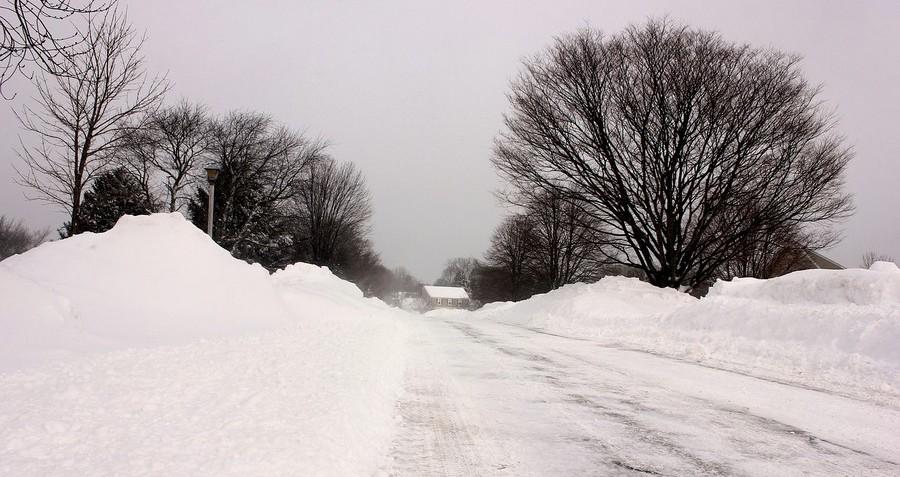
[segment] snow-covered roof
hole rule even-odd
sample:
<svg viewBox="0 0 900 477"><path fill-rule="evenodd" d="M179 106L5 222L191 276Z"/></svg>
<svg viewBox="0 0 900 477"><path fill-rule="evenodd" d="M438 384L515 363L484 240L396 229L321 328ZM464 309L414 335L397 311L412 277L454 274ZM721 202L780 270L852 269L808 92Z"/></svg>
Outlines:
<svg viewBox="0 0 900 477"><path fill-rule="evenodd" d="M464 288L458 287L436 286L424 286L425 293L432 298L468 299L469 297Z"/></svg>

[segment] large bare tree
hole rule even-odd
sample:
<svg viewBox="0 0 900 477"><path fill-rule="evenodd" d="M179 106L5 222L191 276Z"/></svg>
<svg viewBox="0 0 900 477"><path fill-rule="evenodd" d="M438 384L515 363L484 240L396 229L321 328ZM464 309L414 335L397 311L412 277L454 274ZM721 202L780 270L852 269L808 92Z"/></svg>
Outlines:
<svg viewBox="0 0 900 477"><path fill-rule="evenodd" d="M91 24L85 35L85 52L75 57L73 74L61 76L44 76L36 80L39 107L26 107L18 116L23 128L37 137L37 145L30 147L22 146L19 152L23 164L17 168L20 183L31 190L29 197L62 207L69 215L67 235L80 233L79 214L83 192L94 178L108 168L133 118L155 107L167 89L165 78L148 78L140 51L141 42L123 14L109 12Z"/></svg>
<svg viewBox="0 0 900 477"><path fill-rule="evenodd" d="M35 65L39 69L51 75L64 76L75 74L78 70L74 67L77 57L90 49L90 42L85 36L82 29L90 20L90 16L108 11L115 4L115 0L96 1L92 0L73 1L69 0L1 0L0 5L0 95L5 96L3 87L10 78L19 71L27 71L28 65Z"/></svg>
<svg viewBox="0 0 900 477"><path fill-rule="evenodd" d="M589 28L558 39L547 51L525 62L524 71L512 85L505 131L497 139L493 162L515 195L529 197L548 190L584 205L584 211L607 230L618 263L641 268L656 286L689 288L713 278L722 264L731 260L748 237L759 237L791 227L823 226L847 216L852 210L850 199L843 191L844 169L852 154L834 130L834 121L817 100L819 91L802 77L798 57L726 42L718 34L692 29L663 20L628 28L624 33L608 37Z"/></svg>

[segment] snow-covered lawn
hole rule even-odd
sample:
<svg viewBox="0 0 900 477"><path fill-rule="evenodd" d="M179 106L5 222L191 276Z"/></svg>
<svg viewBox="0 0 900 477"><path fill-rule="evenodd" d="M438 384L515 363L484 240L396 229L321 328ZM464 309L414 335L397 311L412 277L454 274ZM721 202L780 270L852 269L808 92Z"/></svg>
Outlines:
<svg viewBox="0 0 900 477"><path fill-rule="evenodd" d="M177 213L123 218L113 230L50 243L0 263L0 475L574 475L619 474L710 475L837 474L898 475L900 446L900 272L884 263L871 270L801 272L771 281L743 280L717 284L703 300L615 276L590 285L574 285L518 303L492 304L477 312L434 312L421 316L392 309L322 268L299 263L273 274L233 258Z"/></svg>

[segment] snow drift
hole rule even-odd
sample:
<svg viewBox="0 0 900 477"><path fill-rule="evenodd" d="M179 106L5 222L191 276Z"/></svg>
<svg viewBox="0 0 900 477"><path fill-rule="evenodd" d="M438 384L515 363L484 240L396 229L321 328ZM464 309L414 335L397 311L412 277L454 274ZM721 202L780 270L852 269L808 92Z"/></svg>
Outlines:
<svg viewBox="0 0 900 477"><path fill-rule="evenodd" d="M100 234L86 233L64 240L46 243L29 252L0 261L0 279L5 283L0 292L0 325L4 331L0 340L0 370L14 362L27 363L31 356L38 360L41 349L49 355L60 355L68 351L100 351L133 347L180 344L199 338L239 335L286 325L292 321L266 270L259 266L236 260L178 213L122 218L112 230ZM63 335L80 338L62 340Z"/></svg>
<svg viewBox="0 0 900 477"><path fill-rule="evenodd" d="M831 389L863 398L894 402L900 401L900 295L900 269L881 263L870 270L807 270L769 280L741 279L717 282L706 298L699 300L670 289L659 289L633 278L607 277L594 284L576 284L517 303L490 304L470 316L572 335L592 337L607 345L638 349L754 374L759 376Z"/></svg>
<svg viewBox="0 0 900 477"><path fill-rule="evenodd" d="M178 213L122 218L112 230L101 234L85 234L48 244L0 262L0 428L0 475L371 475L383 469L394 428L393 409L403 385L405 329L394 311L376 299L364 299L359 289L323 268L300 263L271 275L261 267L236 260Z"/></svg>

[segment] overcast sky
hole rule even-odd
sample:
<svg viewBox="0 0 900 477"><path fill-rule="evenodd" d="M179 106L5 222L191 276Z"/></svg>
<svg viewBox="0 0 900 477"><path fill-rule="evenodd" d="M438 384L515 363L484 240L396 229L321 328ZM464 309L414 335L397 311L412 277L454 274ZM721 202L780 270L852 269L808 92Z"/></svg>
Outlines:
<svg viewBox="0 0 900 477"><path fill-rule="evenodd" d="M505 94L524 57L543 50L555 36L589 25L614 34L629 24L664 15L681 22L721 32L726 39L798 53L805 57L802 66L811 82L823 84L823 98L836 110L841 131L857 153L848 170L848 184L858 208L855 217L844 225L844 241L825 253L847 266L858 266L863 252L874 250L900 257L900 1L845 2L587 1L365 2L122 0L136 29L147 32L145 51L150 71L167 74L174 84L169 102L183 98L206 104L214 114L237 109L264 111L289 126L329 140L334 158L356 162L366 175L375 204L373 240L387 267L404 266L425 282L435 280L447 259L457 256L481 256L503 211L491 194L499 185L489 162L492 141L507 109ZM30 87L20 81L12 85L19 95L0 107L0 213L18 217L33 226L58 226L63 218L48 206L26 201L12 174L19 128L11 111L29 101Z"/></svg>

